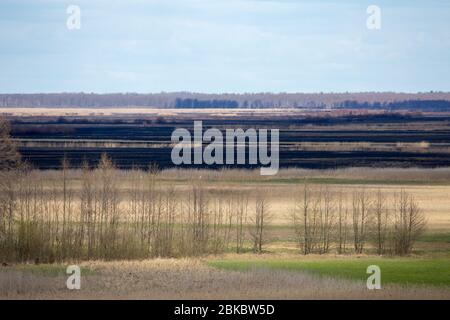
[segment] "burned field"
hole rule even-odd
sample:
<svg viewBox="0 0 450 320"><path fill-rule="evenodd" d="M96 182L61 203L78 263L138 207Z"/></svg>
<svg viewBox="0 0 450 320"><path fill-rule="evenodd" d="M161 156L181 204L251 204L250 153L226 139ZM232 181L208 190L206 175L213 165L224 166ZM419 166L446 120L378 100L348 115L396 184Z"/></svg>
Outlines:
<svg viewBox="0 0 450 320"><path fill-rule="evenodd" d="M93 165L97 163L102 153L107 153L119 168L146 167L151 163L155 163L162 168L172 167L171 154L172 145L171 134L177 128L185 128L192 131L193 120L202 120L204 130L211 127L217 128L223 131L228 128L280 129L280 166L319 169L324 169L361 166L376 167L429 167L450 166L450 114L403 114L399 113L373 114L359 114L353 113L339 115L325 114L309 115L282 113L269 117L265 113L228 114L224 115L219 112L212 114L203 114L144 115L140 114L97 116L80 116L72 114L63 117L47 116L10 116L13 137L23 158L39 169L50 169L59 167L62 159L65 155L74 166L79 166L85 159ZM236 165L242 168L251 168L251 165ZM184 167L202 167L193 165Z"/></svg>

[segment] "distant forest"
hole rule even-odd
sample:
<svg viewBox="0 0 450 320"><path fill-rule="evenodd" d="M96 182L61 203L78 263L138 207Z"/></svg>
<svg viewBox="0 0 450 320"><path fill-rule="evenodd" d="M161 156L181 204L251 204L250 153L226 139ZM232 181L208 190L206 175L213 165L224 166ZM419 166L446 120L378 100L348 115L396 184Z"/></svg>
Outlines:
<svg viewBox="0 0 450 320"><path fill-rule="evenodd" d="M96 108L119 107L191 108L303 108L314 109L337 108L366 109L406 110L429 111L450 111L450 92L431 92L410 94L406 93L382 92L348 93L288 93L210 94L179 92L175 93L141 94L133 93L118 93L106 94L84 93L27 94L0 94L0 107L52 107L56 108L67 107Z"/></svg>

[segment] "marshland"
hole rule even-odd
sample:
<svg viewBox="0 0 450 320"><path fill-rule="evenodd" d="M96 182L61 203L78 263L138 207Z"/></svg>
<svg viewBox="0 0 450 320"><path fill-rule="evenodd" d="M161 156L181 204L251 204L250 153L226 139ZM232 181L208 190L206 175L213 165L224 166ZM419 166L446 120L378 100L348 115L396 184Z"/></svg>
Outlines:
<svg viewBox="0 0 450 320"><path fill-rule="evenodd" d="M276 176L261 176L256 168L171 168L157 162L134 165L132 153L120 161L111 153L96 149L102 141L97 139L90 145L71 145L87 156L85 150L97 150L98 158L86 156L72 158L63 145L66 136L57 137L61 129L55 129L57 144L48 146L62 154L53 161L59 165L45 169L39 163L47 163L47 154L37 158L21 157L20 164L1 171L1 192L0 259L2 263L0 289L2 297L88 298L100 295L105 298L362 298L449 298L450 206L450 169L445 167L373 168L339 167L328 169L313 169L283 166ZM5 139L20 152L26 146L18 134L36 134L35 149L48 142L39 132L51 132L52 124L36 131L36 124L24 125L22 117L12 121L12 136ZM373 293L365 289L366 267L373 264L380 265L383 271L383 292ZM82 266L83 290L70 293L65 286L65 266L75 264ZM418 148L425 153L430 146L423 143L416 146L405 144L402 148ZM69 126L63 130L65 135L76 133ZM370 145L358 145L359 152L365 152ZM307 148L319 147L321 143L303 145ZM155 130L160 130L162 123L154 123ZM123 148L128 152L128 147L113 145L112 148ZM343 141L341 146L352 147ZM76 144L80 136L74 134ZM144 129L151 132L153 126Z"/></svg>

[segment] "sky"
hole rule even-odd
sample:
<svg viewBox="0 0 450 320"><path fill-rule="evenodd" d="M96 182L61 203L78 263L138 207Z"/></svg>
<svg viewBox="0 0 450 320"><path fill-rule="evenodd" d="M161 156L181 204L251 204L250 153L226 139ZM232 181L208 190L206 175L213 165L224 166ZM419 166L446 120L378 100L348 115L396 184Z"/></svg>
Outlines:
<svg viewBox="0 0 450 320"><path fill-rule="evenodd" d="M390 91L407 92L450 91L450 0L371 0L306 0L122 0L0 0L0 93L74 92L135 92L144 93L188 91L209 93L282 92L337 92ZM381 10L381 30L368 29L366 23L370 15L366 12L368 5L377 5ZM80 9L80 29L69 30L66 25L69 15L66 11L69 5L77 5Z"/></svg>

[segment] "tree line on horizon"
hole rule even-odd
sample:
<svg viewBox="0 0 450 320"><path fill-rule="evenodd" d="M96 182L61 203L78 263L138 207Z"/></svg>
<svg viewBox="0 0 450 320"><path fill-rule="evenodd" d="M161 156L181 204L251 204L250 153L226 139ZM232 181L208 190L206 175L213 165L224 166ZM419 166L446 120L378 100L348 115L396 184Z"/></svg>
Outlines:
<svg viewBox="0 0 450 320"><path fill-rule="evenodd" d="M382 92L348 93L255 93L233 94L207 94L183 92L163 93L150 94L124 93L99 94L93 93L11 94L0 94L0 107L6 108L11 107L69 107L92 108L123 107L187 108L299 108L313 109L336 108L379 109L397 110L450 111L450 93L446 92L406 93Z"/></svg>

